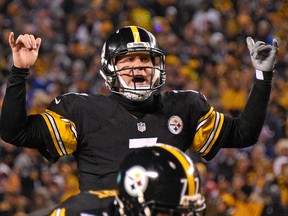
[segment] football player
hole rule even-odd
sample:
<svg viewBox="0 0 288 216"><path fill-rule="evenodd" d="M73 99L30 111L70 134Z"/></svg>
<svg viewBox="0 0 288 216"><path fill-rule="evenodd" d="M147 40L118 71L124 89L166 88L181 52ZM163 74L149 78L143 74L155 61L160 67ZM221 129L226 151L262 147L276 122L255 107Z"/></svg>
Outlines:
<svg viewBox="0 0 288 216"><path fill-rule="evenodd" d="M165 70L165 57L152 33L138 26L125 26L112 33L104 44L101 56L101 73L107 86L112 92L108 95L94 95L83 93L69 93L56 97L43 113L27 116L26 103L26 81L29 75L29 68L33 66L37 58L42 39L30 34L21 34L15 39L13 31L9 36L9 43L12 50L13 64L8 81L2 108L0 129L2 139L9 143L21 147L35 148L50 161L54 162L62 156L73 154L77 162L80 190L80 194L67 200L56 209L53 214L70 215L79 215L79 206L86 210L106 207L111 204L116 188L116 177L119 165L128 153L140 147L152 145L159 142L173 145L184 152L189 149L207 160L211 160L221 148L243 148L256 143L266 115L270 95L273 72L277 57L277 42L275 38L272 45L259 41L255 43L251 37L247 37L247 44L255 71L255 81L244 110L236 119L215 110L201 93L194 91L178 91L162 92L158 90L165 84L166 75Z"/></svg>
<svg viewBox="0 0 288 216"><path fill-rule="evenodd" d="M188 156L178 149L169 145L159 143L149 147L144 147L128 155L121 164L117 179L119 193L116 197L116 201L119 207L119 211L120 215L139 216L188 216L197 216L204 215L204 211L206 207L205 199L200 192L200 180L197 168Z"/></svg>
<svg viewBox="0 0 288 216"><path fill-rule="evenodd" d="M170 145L159 143L154 145L140 148L129 154L123 161L120 166L117 177L117 192L114 203L107 208L99 209L95 211L83 212L80 214L87 215L127 216L204 216L206 207L205 198L201 193L201 180L197 168L191 159L182 151Z"/></svg>

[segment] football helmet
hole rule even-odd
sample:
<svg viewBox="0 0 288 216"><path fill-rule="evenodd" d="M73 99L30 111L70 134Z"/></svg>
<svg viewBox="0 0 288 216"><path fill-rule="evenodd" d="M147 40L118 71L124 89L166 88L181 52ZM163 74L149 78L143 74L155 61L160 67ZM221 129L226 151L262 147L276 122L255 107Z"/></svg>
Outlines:
<svg viewBox="0 0 288 216"><path fill-rule="evenodd" d="M200 192L200 178L196 167L190 158L181 151L174 147L164 144L159 143L155 145L141 148L130 154L125 158L120 167L117 178L119 193L116 197L116 202L119 207L119 211L120 215L133 216L156 216L157 214L179 216L194 216L203 215L206 207L205 199Z"/></svg>
<svg viewBox="0 0 288 216"><path fill-rule="evenodd" d="M152 93L161 87L165 83L166 77L164 62L165 61L165 57L162 51L159 47L153 34L143 28L136 26L126 26L121 28L110 35L105 43L104 43L101 56L101 66L100 73L104 79L106 85L111 91L122 95L130 100L139 101L143 101L150 97ZM137 85L136 77L134 75L134 67L128 68L133 78L134 86L128 86L119 74L122 71L117 68L116 63L117 58L131 53L141 53L150 54L153 63L153 67L141 67L144 68L149 68L152 70L150 83L146 85Z"/></svg>

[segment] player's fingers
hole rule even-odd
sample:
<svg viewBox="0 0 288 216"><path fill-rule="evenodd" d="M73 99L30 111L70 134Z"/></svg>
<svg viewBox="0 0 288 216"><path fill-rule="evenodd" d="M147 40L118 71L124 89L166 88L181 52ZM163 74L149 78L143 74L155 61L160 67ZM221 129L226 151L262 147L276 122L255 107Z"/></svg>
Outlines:
<svg viewBox="0 0 288 216"><path fill-rule="evenodd" d="M254 41L251 37L247 37L246 40L247 45L250 52L252 52L252 50L254 46Z"/></svg>
<svg viewBox="0 0 288 216"><path fill-rule="evenodd" d="M15 45L14 32L10 32L8 39L8 41L11 47L14 47Z"/></svg>
<svg viewBox="0 0 288 216"><path fill-rule="evenodd" d="M19 35L16 40L15 43L15 45L23 44L26 48L27 44L27 43L25 39L24 35Z"/></svg>
<svg viewBox="0 0 288 216"><path fill-rule="evenodd" d="M34 35L30 35L32 34L28 35L28 36L30 40L29 40L31 47L31 48L36 49L37 49L36 41Z"/></svg>
<svg viewBox="0 0 288 216"><path fill-rule="evenodd" d="M273 38L273 40L272 45L277 48L278 48L278 42L276 38Z"/></svg>
<svg viewBox="0 0 288 216"><path fill-rule="evenodd" d="M25 48L30 49L32 48L31 42L32 43L29 35L27 34L24 35L19 35L18 38L17 38L15 43L18 44L23 44Z"/></svg>
<svg viewBox="0 0 288 216"><path fill-rule="evenodd" d="M257 49L257 52L268 51L270 51L272 48L272 46L267 44L266 45L262 44L264 45L260 45Z"/></svg>
<svg viewBox="0 0 288 216"><path fill-rule="evenodd" d="M25 34L24 36L25 40L25 47L29 49L32 49L33 47L33 40L34 36L29 34ZM34 40L35 42L35 39Z"/></svg>
<svg viewBox="0 0 288 216"><path fill-rule="evenodd" d="M38 38L35 40L36 44L36 49L39 50L40 46L42 41L41 38Z"/></svg>

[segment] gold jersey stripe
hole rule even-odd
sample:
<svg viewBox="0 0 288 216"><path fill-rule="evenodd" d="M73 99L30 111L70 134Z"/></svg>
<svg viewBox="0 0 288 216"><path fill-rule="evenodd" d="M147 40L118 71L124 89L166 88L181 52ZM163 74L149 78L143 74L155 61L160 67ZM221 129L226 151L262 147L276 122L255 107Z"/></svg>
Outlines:
<svg viewBox="0 0 288 216"><path fill-rule="evenodd" d="M203 156L207 155L215 143L219 135L224 122L224 115L220 113L215 111L214 111L212 107L207 114L199 120L196 133L193 140L192 149L194 152L198 152L201 156Z"/></svg>
<svg viewBox="0 0 288 216"><path fill-rule="evenodd" d="M50 118L49 120L49 115L48 115L45 113L41 113L41 114L45 121L49 131L54 145L59 155L59 156L63 156L64 154L64 153L59 146L58 143L56 136L56 134L54 133L55 129L55 125L52 119L52 123ZM56 132L57 134L58 132L58 131Z"/></svg>
<svg viewBox="0 0 288 216"><path fill-rule="evenodd" d="M177 148L167 145L159 145L164 149L165 149L174 155L180 162L184 169L188 180L187 184L188 188L188 194L190 195L194 195L198 192L195 191L195 184L194 175L193 175L195 171L193 166L192 165L191 167L192 163L189 158L185 157ZM192 168L194 169L191 169Z"/></svg>
<svg viewBox="0 0 288 216"><path fill-rule="evenodd" d="M97 195L100 199L109 197L118 195L118 194L117 190L96 190L98 191L94 190L89 190L88 193L95 195Z"/></svg>
<svg viewBox="0 0 288 216"><path fill-rule="evenodd" d="M75 124L71 121L62 117L62 116L50 110L46 109L44 113L41 113L41 114L45 121L51 136L54 145L60 157L61 156L71 154L76 150L77 146L77 135L76 128Z"/></svg>
<svg viewBox="0 0 288 216"><path fill-rule="evenodd" d="M212 113L214 111L213 107L211 107L208 113L204 115L204 116L200 118L198 122L199 122L197 126L197 130L196 128L197 131L204 123L205 125L205 123L209 118L209 117Z"/></svg>
<svg viewBox="0 0 288 216"><path fill-rule="evenodd" d="M50 216L65 216L66 214L66 208L58 208L56 209L52 212Z"/></svg>
<svg viewBox="0 0 288 216"><path fill-rule="evenodd" d="M134 42L141 42L141 40L139 32L137 27L136 26L132 26L130 27L131 29L133 34L134 40Z"/></svg>
<svg viewBox="0 0 288 216"><path fill-rule="evenodd" d="M218 137L220 130L219 124L221 124L221 119L225 119L223 118L225 117L221 118L221 114L217 112L212 112L214 113L210 116L213 117L215 116L214 125L206 142L202 148L201 148L199 152L202 153L210 146L210 148L212 147L216 140L215 137Z"/></svg>

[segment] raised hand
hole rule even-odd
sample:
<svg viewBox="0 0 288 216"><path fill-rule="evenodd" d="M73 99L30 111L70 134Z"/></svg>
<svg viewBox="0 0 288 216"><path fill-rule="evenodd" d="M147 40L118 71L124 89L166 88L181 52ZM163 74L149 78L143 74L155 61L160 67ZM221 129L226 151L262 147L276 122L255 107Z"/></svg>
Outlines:
<svg viewBox="0 0 288 216"><path fill-rule="evenodd" d="M276 39L274 37L272 46L261 41L257 41L255 44L254 41L251 37L247 37L246 41L250 54L252 63L255 69L258 70L265 72L274 70L274 67L277 61L278 49L278 43Z"/></svg>
<svg viewBox="0 0 288 216"><path fill-rule="evenodd" d="M33 35L29 34L19 35L15 42L13 31L9 33L9 42L12 52L13 64L18 68L30 68L35 62L38 56L39 50L41 43L41 38L34 39L36 38Z"/></svg>

